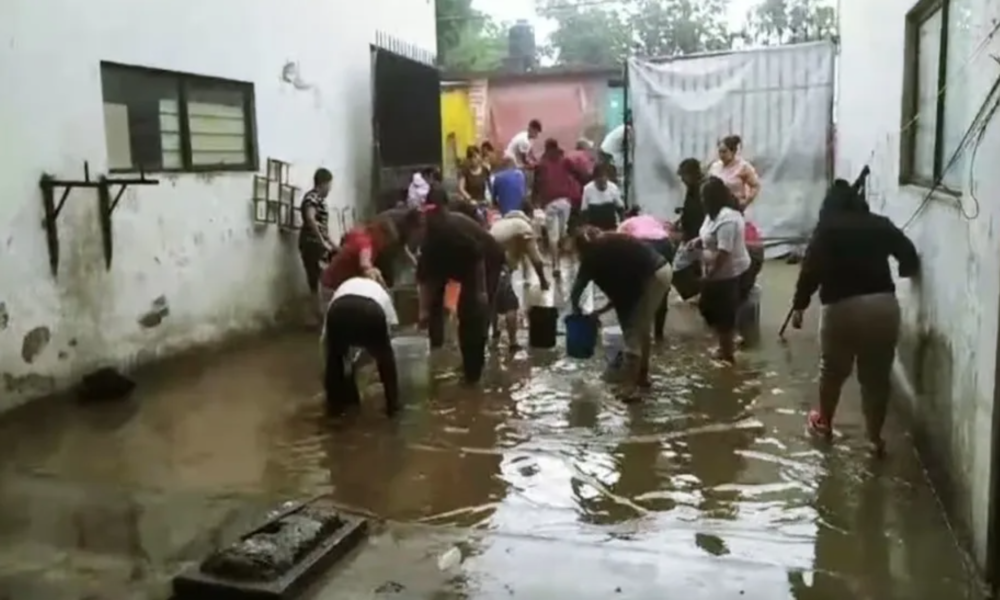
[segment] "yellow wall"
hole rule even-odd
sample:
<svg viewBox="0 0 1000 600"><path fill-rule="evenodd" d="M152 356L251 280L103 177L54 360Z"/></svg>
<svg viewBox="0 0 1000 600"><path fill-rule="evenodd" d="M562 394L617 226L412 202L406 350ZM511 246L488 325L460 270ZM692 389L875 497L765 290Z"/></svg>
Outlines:
<svg viewBox="0 0 1000 600"><path fill-rule="evenodd" d="M463 159L466 147L479 143L476 134L475 120L469 100L468 90L464 88L442 90L441 97L443 153L446 173L453 173L456 166L454 159L456 155L459 160Z"/></svg>

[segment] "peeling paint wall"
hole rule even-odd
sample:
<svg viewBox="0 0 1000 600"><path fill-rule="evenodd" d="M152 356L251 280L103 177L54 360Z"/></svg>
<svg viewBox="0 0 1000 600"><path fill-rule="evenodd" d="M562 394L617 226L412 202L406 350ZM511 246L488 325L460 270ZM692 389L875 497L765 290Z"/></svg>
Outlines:
<svg viewBox="0 0 1000 600"><path fill-rule="evenodd" d="M124 367L268 325L300 295L305 286L294 235L252 225L251 173L160 175L161 186L129 188L114 214L114 263L105 270L95 194L85 190L73 190L58 221L62 258L58 278L50 275L38 180L43 171L64 179L81 179L84 160L94 176L106 173L107 162L99 62L108 61L255 83L257 143L262 164L269 156L290 162L292 183L307 189L317 166L329 167L336 176L330 204L343 207L368 201L371 176L370 46L377 30L431 51L435 48L434 2L379 0L344 7L336 2L221 0L178 6L165 0L96 0L91 2L10 0L0 5L0 126L5 142L0 145L0 411L60 389L92 369L109 365ZM281 79L283 66L294 61L308 89L297 89Z"/></svg>
<svg viewBox="0 0 1000 600"><path fill-rule="evenodd" d="M937 193L907 231L922 255L922 273L919 281L898 284L904 312L904 332L897 368L899 382L897 398L914 418L923 456L955 526L969 544L980 567L985 566L991 493L993 406L1000 292L1000 239L997 232L1000 214L996 193L1000 186L1000 120L995 119L981 145L976 162L965 161L961 199ZM891 216L899 226L909 220L927 194L927 189L899 185L900 141L904 60L905 15L913 6L912 0L841 0L841 49L839 74L837 176L853 179L866 162L872 164L871 198L873 209ZM963 69L953 68L947 83L951 109L964 106L971 121L1000 70L1000 64L990 56L1000 54L999 35ZM986 0L952 0L953 10L963 10L970 49L978 46L1000 16L1000 4Z"/></svg>

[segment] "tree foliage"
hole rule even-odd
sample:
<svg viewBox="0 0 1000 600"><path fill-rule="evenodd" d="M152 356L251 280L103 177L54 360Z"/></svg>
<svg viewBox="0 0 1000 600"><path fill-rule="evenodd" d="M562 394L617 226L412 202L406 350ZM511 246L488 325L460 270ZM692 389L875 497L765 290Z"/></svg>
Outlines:
<svg viewBox="0 0 1000 600"><path fill-rule="evenodd" d="M836 15L834 7L819 0L761 0L751 12L744 38L749 42L756 45L776 45L806 42L832 38L836 33Z"/></svg>
<svg viewBox="0 0 1000 600"><path fill-rule="evenodd" d="M437 36L437 50L439 64L447 69L456 70L486 70L498 68L507 54L507 28L472 7L472 0L436 0Z"/></svg>
<svg viewBox="0 0 1000 600"><path fill-rule="evenodd" d="M793 43L830 38L835 32L835 9L821 0L760 0L750 13L745 28L733 31L728 25L729 0L624 0L612 3L595 2L591 0L537 0L540 15L555 20L556 28L549 39L548 55L558 63L582 65L619 65L629 56L672 56L733 48L735 44L766 45Z"/></svg>

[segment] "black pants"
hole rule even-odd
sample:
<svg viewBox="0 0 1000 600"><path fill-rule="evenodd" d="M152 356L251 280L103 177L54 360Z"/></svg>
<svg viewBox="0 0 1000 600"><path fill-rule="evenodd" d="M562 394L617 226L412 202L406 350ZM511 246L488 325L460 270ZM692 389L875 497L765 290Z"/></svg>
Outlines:
<svg viewBox="0 0 1000 600"><path fill-rule="evenodd" d="M661 341L664 337L665 323L668 311L668 294L663 299L655 314L654 320L653 331L654 338ZM672 243L668 238L658 240L645 240L645 243L664 258L668 263L672 263L675 253L675 249Z"/></svg>
<svg viewBox="0 0 1000 600"><path fill-rule="evenodd" d="M327 259L327 251L325 247L318 243L313 243L307 242L300 244L299 249L310 291L314 294L318 292L319 281L322 271L321 262Z"/></svg>
<svg viewBox="0 0 1000 600"><path fill-rule="evenodd" d="M491 317L490 307L494 296L499 278L499 268L493 269L487 268L487 300L485 304L481 300L480 284L474 276L459 282L461 286L457 309L459 346L463 363L463 375L466 383L477 383L481 378L484 369L486 348ZM428 284L430 296L428 331L431 348L439 348L443 345L445 318L444 299L447 280Z"/></svg>
<svg viewBox="0 0 1000 600"><path fill-rule="evenodd" d="M360 404L360 396L353 367L345 364L351 348L361 348L368 352L375 360L382 384L386 401L386 413L392 415L398 408L398 380L388 324L383 310L377 302L366 297L346 295L333 301L327 311L325 327L325 389L328 406L335 412L340 411L348 406Z"/></svg>

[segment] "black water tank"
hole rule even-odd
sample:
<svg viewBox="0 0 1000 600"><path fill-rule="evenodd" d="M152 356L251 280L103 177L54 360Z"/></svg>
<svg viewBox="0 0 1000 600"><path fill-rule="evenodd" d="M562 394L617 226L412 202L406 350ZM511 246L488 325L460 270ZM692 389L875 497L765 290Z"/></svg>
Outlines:
<svg viewBox="0 0 1000 600"><path fill-rule="evenodd" d="M536 47L534 31L532 26L526 20L519 20L510 28L508 37L509 49L508 51L510 62L519 65L524 65L524 68L533 67L536 63Z"/></svg>

